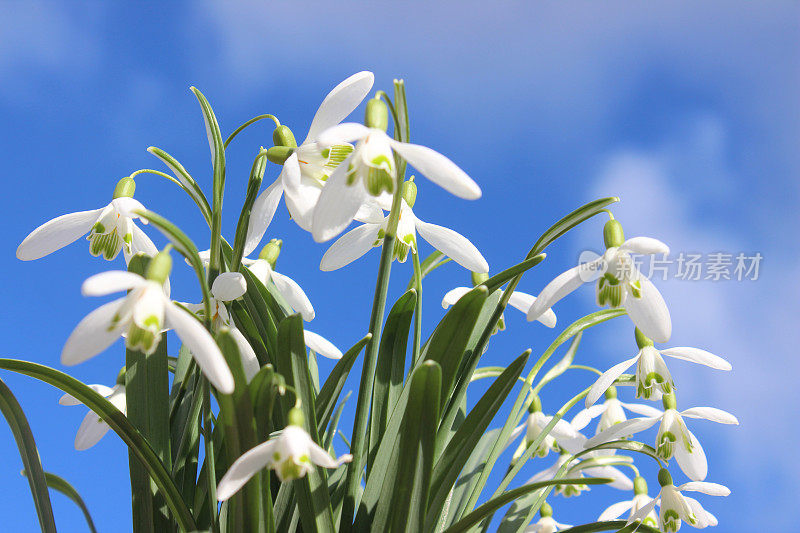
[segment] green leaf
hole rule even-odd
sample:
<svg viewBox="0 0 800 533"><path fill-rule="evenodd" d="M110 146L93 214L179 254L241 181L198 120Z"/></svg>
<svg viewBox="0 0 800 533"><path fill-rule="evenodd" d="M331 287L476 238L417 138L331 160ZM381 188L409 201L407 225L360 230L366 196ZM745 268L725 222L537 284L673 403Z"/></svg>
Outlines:
<svg viewBox="0 0 800 533"><path fill-rule="evenodd" d="M569 484L588 485L610 483L613 479L605 478L580 478L578 479L571 479L549 480L527 484L515 489L511 490L493 498L473 511L451 526L446 529L444 533L454 533L465 532L492 514L498 509L511 502L525 495L543 488L555 485L565 485Z"/></svg>
<svg viewBox="0 0 800 533"><path fill-rule="evenodd" d="M26 375L47 383L71 395L101 417L122 439L128 447L134 450L137 456L147 468L159 490L164 497L180 527L187 531L197 530L194 520L179 491L170 477L169 473L152 448L138 431L116 407L98 393L74 378L54 369L31 362L9 359L0 359L0 368ZM33 473L34 469L26 466L26 469Z"/></svg>
<svg viewBox="0 0 800 533"><path fill-rule="evenodd" d="M235 236L230 270L234 272L238 271L240 266L248 230L252 207L258 196L259 191L263 178L267 162L266 155L267 151L263 146L253 163L249 179L245 198L237 225Z"/></svg>
<svg viewBox="0 0 800 533"><path fill-rule="evenodd" d="M520 263L502 271L480 284L487 287L491 293L499 288L505 283L517 276L521 276L526 271L542 262L545 258L547 254L539 254L525 260Z"/></svg>
<svg viewBox="0 0 800 533"><path fill-rule="evenodd" d="M159 159L170 169L180 182L183 189L195 201L206 221L210 226L211 218L211 209L207 199L198 184L186 170L181 163L177 161L174 157L159 148L151 146L146 150L155 156Z"/></svg>
<svg viewBox="0 0 800 533"><path fill-rule="evenodd" d="M441 381L441 369L435 362L426 361L415 370L411 377L409 400L400 434L396 477L392 478L387 475L382 493L387 496L383 500L388 506L387 523L373 522L372 526L374 531L383 531L391 523L391 531L404 531L415 532L424 531L424 526L434 457L435 431L439 416ZM382 516L379 505L378 516Z"/></svg>
<svg viewBox="0 0 800 533"><path fill-rule="evenodd" d="M293 385L305 416L305 427L314 442L321 445L316 417L315 396L309 371L303 332L303 320L298 313L281 321L278 326L278 359L277 370ZM333 516L330 501L326 470L320 467L315 467L303 478L293 482L294 491L297 497L303 529L307 531L334 532ZM284 396L284 408L287 412L294 405Z"/></svg>
<svg viewBox="0 0 800 533"><path fill-rule="evenodd" d="M533 391L538 393L538 392L543 386L562 374L569 368L573 361L582 337L583 332L579 331L575 336L569 348L563 358L556 363L542 378Z"/></svg>
<svg viewBox="0 0 800 533"><path fill-rule="evenodd" d="M531 352L527 350L510 364L506 370L496 379L469 413L438 459L433 474L433 480L431 484L431 500L429 506L430 517L427 526L429 530L433 528L449 494L464 466L494 417L513 388L525 365Z"/></svg>
<svg viewBox="0 0 800 533"><path fill-rule="evenodd" d="M441 252L435 249L426 259L421 262L420 269L421 279L424 279L429 274L436 269L452 260ZM407 287L407 291L409 289L415 288L416 284L416 280L413 275Z"/></svg>
<svg viewBox="0 0 800 533"><path fill-rule="evenodd" d="M337 401L352 368L360 352L373 336L368 333L344 354L337 362L322 386L316 400L316 416L318 423L318 431L322 433L329 422Z"/></svg>
<svg viewBox="0 0 800 533"><path fill-rule="evenodd" d="M44 472L45 480L49 488L57 491L65 495L79 507L84 516L91 533L96 533L96 529L88 508L80 495L72 485L62 478L49 472ZM27 476L27 471L23 470L22 474Z"/></svg>
<svg viewBox="0 0 800 533"><path fill-rule="evenodd" d="M644 524L634 524L626 528L627 522L624 520L614 520L610 521L596 522L582 525L562 530L561 533L590 533L602 531L613 531L629 533L635 529L637 532L650 533L660 533L660 530Z"/></svg>
<svg viewBox="0 0 800 533"><path fill-rule="evenodd" d="M528 257L532 257L543 252L546 247L577 225L594 216L601 212L609 205L620 200L616 197L607 197L590 202L568 214L557 222L542 234L529 252Z"/></svg>
<svg viewBox="0 0 800 533"><path fill-rule="evenodd" d="M376 366L375 379L373 391L370 431L370 457L373 457L384 431L389 413L399 397L403 384L408 337L416 302L416 293L415 289L410 289L399 298L388 314L381 339Z"/></svg>
<svg viewBox="0 0 800 533"><path fill-rule="evenodd" d="M35 505L40 526L44 533L56 532L56 528L46 480L36 443L24 412L13 394L4 382L0 379L0 410L7 421L17 444L25 471L29 472L28 480Z"/></svg>

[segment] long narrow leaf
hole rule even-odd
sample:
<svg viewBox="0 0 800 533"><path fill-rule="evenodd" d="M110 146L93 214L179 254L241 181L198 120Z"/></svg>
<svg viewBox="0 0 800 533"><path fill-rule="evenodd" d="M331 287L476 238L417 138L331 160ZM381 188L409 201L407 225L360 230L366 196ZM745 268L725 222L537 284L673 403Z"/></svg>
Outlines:
<svg viewBox="0 0 800 533"><path fill-rule="evenodd" d="M71 484L61 477L49 472L44 472L45 480L49 488L57 491L66 496L77 505L83 514L91 533L96 533L96 529L92 518L87 506L78 492ZM23 470L22 474L27 476L27 471Z"/></svg>

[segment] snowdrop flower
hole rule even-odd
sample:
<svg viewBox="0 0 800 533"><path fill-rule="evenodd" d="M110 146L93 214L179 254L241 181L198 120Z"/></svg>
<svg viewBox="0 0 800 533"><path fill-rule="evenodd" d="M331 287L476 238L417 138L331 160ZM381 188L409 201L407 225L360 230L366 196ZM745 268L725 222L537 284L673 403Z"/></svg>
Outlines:
<svg viewBox="0 0 800 533"><path fill-rule="evenodd" d="M435 248L468 270L481 273L488 272L489 266L485 259L474 245L465 237L450 229L422 221L413 214L412 207L416 194L403 194L403 197L392 257L404 263L409 252L417 253L416 232ZM338 269L361 257L372 248L382 246L388 223L389 215L384 218L381 210L381 215L350 231L337 240L324 254L319 268L324 271L330 271ZM403 192L415 189L413 182L406 182Z"/></svg>
<svg viewBox="0 0 800 533"><path fill-rule="evenodd" d="M518 291L514 291L510 296L508 304L522 312L526 313L537 297ZM453 305L462 297L473 289L466 287L456 287L445 294L442 301L442 308L447 309ZM548 309L540 316L536 319L541 323L550 328L555 327L557 321L556 316L552 309ZM488 274L472 272L473 284L476 286L480 284L488 278ZM498 324L498 330L504 330L504 315L502 314Z"/></svg>
<svg viewBox="0 0 800 533"><path fill-rule="evenodd" d="M122 249L127 264L133 255L143 253L152 257L159 251L148 236L132 221L140 216L134 211L145 211L144 205L132 198L136 184L132 178L126 177L119 181L114 192L114 199L107 206L95 210L83 211L60 216L38 227L27 236L18 247L16 253L17 258L25 261L39 259L70 244L88 232L89 250L93 256L102 256L108 260L114 260Z"/></svg>
<svg viewBox="0 0 800 533"><path fill-rule="evenodd" d="M314 318L314 311L309 300L298 284L289 278L274 271L274 265L280 251L282 244L281 240L274 239L265 246L257 260L243 259L242 263L264 284L271 280L276 288L295 312L300 312L304 319L308 321ZM330 359L340 359L343 354L335 345L320 335L311 331L304 330L304 339L306 346L317 354ZM209 263L210 253L208 249L199 253L201 260L206 267ZM222 306L221 310L227 318L227 310ZM226 324L232 328L232 323L228 317ZM230 299L235 299L245 294L242 292L239 296ZM246 283L242 277L244 283L246 293Z"/></svg>
<svg viewBox="0 0 800 533"><path fill-rule="evenodd" d="M429 179L457 196L467 199L478 199L481 195L481 189L467 174L446 157L426 147L396 141L385 134L388 123L388 112L385 104L376 98L367 103L366 126L354 123L343 123L319 134L318 140L321 145L330 146L357 141L354 151L336 169L331 175L323 189L313 215L312 234L316 242L324 242L341 233L352 220L369 196L378 197L382 192L395 193L396 173L394 151Z"/></svg>
<svg viewBox="0 0 800 533"><path fill-rule="evenodd" d="M586 438L573 428L567 421L560 419L542 440L533 454L539 457L545 457L549 451L558 452L561 448L574 453L582 450ZM514 460L522 455L525 451L541 434L545 428L551 421L553 417L544 414L541 409L541 402L538 396L534 396L528 409L529 414L525 423L517 427L511 435L510 440L514 439L524 431L525 437L514 455Z"/></svg>
<svg viewBox="0 0 800 533"><path fill-rule="evenodd" d="M636 515L641 509L649 504L652 500L647 494L647 485L645 479L640 476L636 476L633 481L634 491L634 497L630 500L623 501L613 504L604 510L598 518L598 521L612 521L618 519L623 513L628 512L630 517ZM652 507L650 511L637 520L643 524L653 527L658 527L658 516Z"/></svg>
<svg viewBox="0 0 800 533"><path fill-rule="evenodd" d="M108 431L110 427L100 416L90 410L84 418L77 432L74 444L76 450L83 451L97 444L100 440ZM113 388L102 385L89 385L89 387L105 398L124 414L127 414L127 408L124 381L118 380L118 382ZM69 394L65 394L59 400L58 404L67 406L82 405L82 403Z"/></svg>
<svg viewBox="0 0 800 533"><path fill-rule="evenodd" d="M688 347L679 347L660 350L654 348L652 341L643 335L637 327L636 332L636 338L640 351L632 358L614 366L599 377L592 387L586 398L587 407L593 404L614 381L629 367L636 363L636 398L658 399L661 394L668 394L673 391L674 385L671 375L662 356L688 361L704 365L717 370L731 370L731 365L724 359L704 350Z"/></svg>
<svg viewBox="0 0 800 533"><path fill-rule="evenodd" d="M74 365L93 357L107 348L121 335L125 334L127 347L149 354L155 350L168 323L192 353L199 366L212 384L222 393L232 393L234 386L233 377L222 354L211 335L198 320L168 298L162 287L171 269L171 260L166 250L159 253L151 260L145 277L127 271L110 271L95 275L87 279L82 286L82 293L86 296L101 296L120 291L130 291L126 296L105 304L89 314L79 323L66 342L61 357L63 365Z"/></svg>
<svg viewBox="0 0 800 533"><path fill-rule="evenodd" d="M611 220L606 223L604 234L607 249L604 255L592 261L581 264L559 275L543 289L538 298L529 309L527 317L529 321L534 320L561 299L579 287L582 283L597 280L597 301L600 306L624 307L634 324L648 337L658 342L667 342L671 334L671 321L668 309L661 295L654 285L634 265L631 254L669 254L669 248L662 242L652 238L640 237L624 240L622 228L618 221Z"/></svg>
<svg viewBox="0 0 800 533"><path fill-rule="evenodd" d="M552 466L538 473L529 479L526 484L553 479L564 464L575 462L568 471L567 478L583 478L585 474L591 477L600 477L613 479L608 485L619 490L630 490L634 487L632 481L622 472L613 466L601 465L574 469L579 463L575 461L570 453L562 451L557 460ZM578 496L581 492L590 490L588 485L578 484L556 485L555 495L561 494L567 497ZM602 463L604 459L611 461L619 461L619 458L611 454L592 456L591 460Z"/></svg>
<svg viewBox="0 0 800 533"><path fill-rule="evenodd" d="M607 442L632 435L645 430L660 422L655 448L657 455L666 461L675 456L680 467L689 478L696 481L702 481L707 475L707 459L699 442L692 432L687 429L683 417L705 419L719 423L738 425L738 420L734 415L719 409L708 407L695 407L680 412L676 411L676 402L674 394L663 395L662 401L665 411L655 416L636 418L616 424L587 441L584 447L589 448Z"/></svg>
<svg viewBox="0 0 800 533"><path fill-rule="evenodd" d="M684 495L680 492L694 491L714 496L727 496L731 493L727 487L715 483L696 481L688 482L675 488L670 473L665 469L661 469L658 476L661 487L659 494L646 505L642 507L628 519L628 524L642 520L650 514L660 499L659 525L662 532L673 533L679 530L683 521L696 528L702 528L718 525L716 517L704 509L698 501Z"/></svg>
<svg viewBox="0 0 800 533"><path fill-rule="evenodd" d="M218 485L217 496L219 501L225 501L234 495L256 474L265 467L274 470L281 482L302 478L317 465L326 468L336 468L352 460L352 456L347 454L335 459L324 449L315 443L302 426L302 415L296 407L289 412L290 424L277 436L249 450L233 463Z"/></svg>
<svg viewBox="0 0 800 533"><path fill-rule="evenodd" d="M595 405L586 408L580 411L573 419L570 423L575 430L579 431L586 427L592 419L601 416L595 432L597 434L619 423L626 421L626 416L624 410L627 409L635 413L647 416L658 416L662 413L658 409L645 405L624 403L617 399L617 392L616 387L612 386L605 391L606 398L603 404Z"/></svg>
<svg viewBox="0 0 800 533"><path fill-rule="evenodd" d="M326 181L334 170L353 150L353 146L347 143L340 143L324 148L315 141L319 134L338 124L352 112L368 94L374 82L373 72L363 71L349 77L334 88L325 98L314 116L306 139L298 147L291 131L285 126L278 126L273 136L277 146L268 150L268 159L283 165L282 172L276 181L260 194L253 206L243 255L249 255L257 246L274 216L281 197L285 192L286 205L294 221L304 230L311 231L312 213Z"/></svg>
<svg viewBox="0 0 800 533"><path fill-rule="evenodd" d="M540 508L540 519L535 523L528 526L524 531L526 533L554 533L558 531L572 527L571 525L563 524L556 522L552 517L552 508L548 503L544 502Z"/></svg>

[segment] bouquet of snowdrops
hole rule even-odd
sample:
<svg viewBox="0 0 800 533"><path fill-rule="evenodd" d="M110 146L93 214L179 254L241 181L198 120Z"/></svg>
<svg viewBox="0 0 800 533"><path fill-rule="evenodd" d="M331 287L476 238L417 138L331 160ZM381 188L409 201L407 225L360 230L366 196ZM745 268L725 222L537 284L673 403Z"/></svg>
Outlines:
<svg viewBox="0 0 800 533"><path fill-rule="evenodd" d="M664 356L729 371L726 360L695 347L660 348L671 336L671 317L659 291L635 266L636 254L668 254L667 245L651 237L624 238L622 226L609 210L618 198L601 198L572 211L541 234L520 262L490 276L488 262L469 240L453 230L419 219L414 213L418 189L408 168L462 199L479 199L482 190L459 166L432 149L409 142L409 118L403 81L394 81L393 95L379 90L366 103L364 124L343 122L373 90L373 73L362 71L341 82L324 98L302 143L274 115L256 115L225 138L208 99L196 88L211 151L212 178L197 181L175 157L156 147L148 149L167 169L140 169L117 182L108 206L59 216L36 229L19 244L18 259L36 260L87 235L90 253L113 262L122 250L127 268L95 274L81 285L84 296L122 295L81 319L61 350L63 365L80 364L124 339L125 356L121 371L106 384L86 385L56 369L27 361L0 359L0 368L32 376L65 392L59 403L89 407L74 444L79 451L92 447L110 428L129 446L133 531L285 532L376 531L453 532L497 530L505 532L677 531L683 522L698 528L716 524L716 518L685 492L727 496L726 487L706 481L707 461L701 445L686 424L691 417L736 425L735 416L712 407L677 408L676 391ZM375 247L381 248L370 321L345 352L304 326L316 317L311 301L298 284L279 268L280 240L262 242L282 198L294 222L320 242L337 238L322 256L321 271L343 268ZM493 334L505 328L503 313L509 304L543 327L556 327L553 305L586 282L595 285L599 309L564 328L541 355L525 351L505 367L480 366ZM523 275L545 259L544 250L572 228L597 215L608 218L602 235L606 253L569 269L542 288L538 298L515 290ZM257 150L235 232L230 242L220 231L226 172L226 148L242 130L265 118L274 121L273 146ZM43 531L56 531L48 489L64 491L83 507L91 530L91 517L73 486L43 468L23 411L0 380L0 408L14 431ZM137 175L152 173L170 180L193 200L210 230L210 248L202 252L180 228L134 199ZM582 332L616 318L633 321L630 338L620 339L620 350L637 354L603 372L578 355ZM450 259L471 273L472 287L456 287L443 296L444 314L427 340L421 337L421 294L424 278ZM606 483L624 495L590 524L568 527L556 501ZM573 369L591 372L596 381L557 409L545 409L539 397L542 387ZM199 290L192 304L172 299L169 280L173 268L193 269ZM342 392L351 370L361 368L350 436L337 429L349 395ZM393 260L405 263L410 254L412 275L406 293L388 295ZM164 234L171 244L159 251L143 229L144 223ZM547 465L524 483L514 481L534 461ZM338 360L328 376L319 376L317 356ZM270 186L261 186L269 163L282 167ZM653 461L651 488L635 464ZM470 384L481 378L492 382L482 395L471 393ZM419 258L418 235L436 249L427 258ZM637 434L657 424L656 438L639 442ZM625 403L617 397L623 391L645 403ZM676 485L671 477L678 469L689 481ZM180 341L180 348L166 342L171 329ZM566 414L583 402L586 406L568 421ZM594 433L583 432L599 416ZM560 348L557 363L547 364ZM339 236L355 220L356 227Z"/></svg>

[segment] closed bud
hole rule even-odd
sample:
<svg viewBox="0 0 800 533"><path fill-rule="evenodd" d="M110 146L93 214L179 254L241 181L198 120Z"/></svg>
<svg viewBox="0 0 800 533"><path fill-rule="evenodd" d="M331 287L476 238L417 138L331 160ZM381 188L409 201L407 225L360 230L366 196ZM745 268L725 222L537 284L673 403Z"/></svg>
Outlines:
<svg viewBox="0 0 800 533"><path fill-rule="evenodd" d="M409 207L413 208L414 206L417 194L417 187L414 181L413 175L409 180L403 183L402 188L402 196L404 200L405 200Z"/></svg>
<svg viewBox="0 0 800 533"><path fill-rule="evenodd" d="M471 272L471 277L473 286L477 286L483 283L490 278L489 277L488 273L483 273Z"/></svg>
<svg viewBox="0 0 800 533"><path fill-rule="evenodd" d="M305 417L302 411L299 407L293 407L288 414L288 425L303 427L305 423Z"/></svg>
<svg viewBox="0 0 800 533"><path fill-rule="evenodd" d="M287 159L291 156L294 151L294 147L284 146L272 146L267 151L267 159L271 162L276 164L283 165Z"/></svg>
<svg viewBox="0 0 800 533"><path fill-rule="evenodd" d="M553 513L552 507L547 503L545 502L541 505L540 510L540 515L542 518L547 517L551 517Z"/></svg>
<svg viewBox="0 0 800 533"><path fill-rule="evenodd" d="M381 100L377 98L373 98L367 102L365 114L365 125L370 128L379 129L383 131L386 131L388 127L388 109L385 103Z"/></svg>
<svg viewBox="0 0 800 533"><path fill-rule="evenodd" d="M273 132L273 143L278 147L289 147L293 148L298 146L292 131L286 125L279 125Z"/></svg>
<svg viewBox="0 0 800 533"><path fill-rule="evenodd" d="M133 197L135 191L136 185L134 179L130 177L125 177L120 179L116 185L114 190L113 197L115 199L125 197Z"/></svg>
<svg viewBox="0 0 800 533"><path fill-rule="evenodd" d="M653 346L654 344L652 340L647 337L637 328L635 328L635 337L637 346L641 349L647 346Z"/></svg>
<svg viewBox="0 0 800 533"><path fill-rule="evenodd" d="M147 265L146 279L162 284L166 281L170 274L172 267L172 260L170 254L171 245L170 244L149 261L148 267Z"/></svg>
<svg viewBox="0 0 800 533"><path fill-rule="evenodd" d="M613 219L605 223L603 231L604 239L606 248L619 247L624 241L624 233L621 225L617 220Z"/></svg>
<svg viewBox="0 0 800 533"><path fill-rule="evenodd" d="M268 244L263 247L259 255L259 259L262 259L267 261L273 269L274 269L282 247L282 240L278 239L272 239Z"/></svg>

